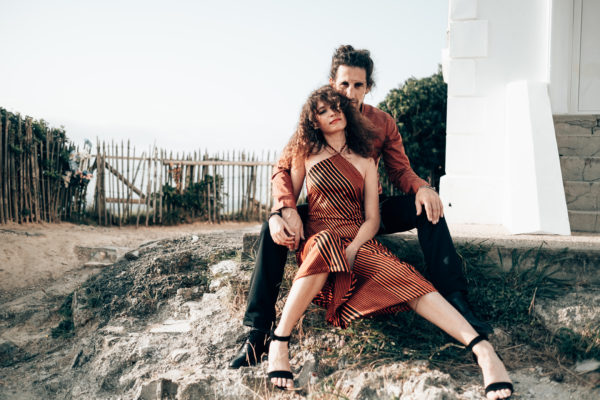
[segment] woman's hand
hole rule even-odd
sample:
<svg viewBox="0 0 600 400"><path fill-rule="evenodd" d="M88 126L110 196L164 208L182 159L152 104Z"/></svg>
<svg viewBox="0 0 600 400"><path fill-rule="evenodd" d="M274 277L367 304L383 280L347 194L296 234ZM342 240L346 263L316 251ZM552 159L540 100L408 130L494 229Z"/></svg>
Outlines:
<svg viewBox="0 0 600 400"><path fill-rule="evenodd" d="M269 218L269 228L271 236L274 242L279 245L287 247L290 250L294 250L296 241L293 231L286 221L281 217L277 215L274 215Z"/></svg>
<svg viewBox="0 0 600 400"><path fill-rule="evenodd" d="M346 259L350 270L354 269L353 268L354 263L358 250L351 246L348 246L345 250Z"/></svg>

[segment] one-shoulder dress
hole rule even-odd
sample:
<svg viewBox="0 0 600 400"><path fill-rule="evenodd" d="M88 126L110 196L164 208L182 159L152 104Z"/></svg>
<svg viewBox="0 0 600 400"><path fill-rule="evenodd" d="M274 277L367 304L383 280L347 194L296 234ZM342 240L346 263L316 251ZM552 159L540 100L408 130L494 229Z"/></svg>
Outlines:
<svg viewBox="0 0 600 400"><path fill-rule="evenodd" d="M364 180L361 173L339 153L315 164L307 173L306 182L309 210L308 220L305 226L305 239L296 254L299 267L294 280L310 275L322 273L329 273L326 283L312 302L325 308L327 323L344 328L354 319L409 310L408 301L437 290L413 266L401 261L374 238L362 245L357 253L352 270L348 266L344 250L357 234L364 220Z"/></svg>

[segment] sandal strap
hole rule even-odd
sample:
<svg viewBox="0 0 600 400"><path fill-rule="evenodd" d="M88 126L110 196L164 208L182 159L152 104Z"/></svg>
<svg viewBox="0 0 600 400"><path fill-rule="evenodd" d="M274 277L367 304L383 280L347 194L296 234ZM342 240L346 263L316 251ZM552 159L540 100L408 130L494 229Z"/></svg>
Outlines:
<svg viewBox="0 0 600 400"><path fill-rule="evenodd" d="M479 335L470 341L470 342L466 347L466 348L468 351L472 351L474 346L479 343L479 342L488 340L487 336L483 335Z"/></svg>
<svg viewBox="0 0 600 400"><path fill-rule="evenodd" d="M514 389L512 383L508 382L495 382L490 384L485 388L485 392L486 396L489 391L495 391L504 389L508 389L511 391L511 395L514 391Z"/></svg>
<svg viewBox="0 0 600 400"><path fill-rule="evenodd" d="M276 341L287 342L290 340L291 336L292 335L286 336L279 336L274 333L274 330L270 331L270 339Z"/></svg>
<svg viewBox="0 0 600 400"><path fill-rule="evenodd" d="M275 371L268 372L268 378L278 378L293 379L293 375L292 372L283 370L273 370Z"/></svg>

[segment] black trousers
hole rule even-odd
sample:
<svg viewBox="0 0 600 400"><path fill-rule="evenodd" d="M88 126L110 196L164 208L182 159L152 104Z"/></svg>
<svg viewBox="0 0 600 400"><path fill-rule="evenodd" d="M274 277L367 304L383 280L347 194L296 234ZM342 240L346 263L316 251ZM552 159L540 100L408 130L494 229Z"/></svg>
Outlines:
<svg viewBox="0 0 600 400"><path fill-rule="evenodd" d="M380 197L380 209L382 225L382 230L378 234L383 234L407 231L416 227L419 241L427 268L427 277L441 294L445 295L458 291L466 292L467 286L462 267L462 263L454 247L445 219L441 218L435 225L428 221L424 209L420 216L416 216L415 195L404 195L402 196ZM247 326L266 332L271 328L276 317L275 312L275 307L281 284L288 251L287 247L278 245L272 241L269 229L268 222L264 222L261 230L255 267L251 279L247 307L243 322ZM302 220L306 221L308 210L308 205L299 205L298 211Z"/></svg>

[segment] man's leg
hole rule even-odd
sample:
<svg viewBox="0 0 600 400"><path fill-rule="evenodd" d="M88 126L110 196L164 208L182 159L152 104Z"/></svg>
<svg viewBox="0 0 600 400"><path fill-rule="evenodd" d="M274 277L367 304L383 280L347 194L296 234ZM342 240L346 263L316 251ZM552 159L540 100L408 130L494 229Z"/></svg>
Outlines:
<svg viewBox="0 0 600 400"><path fill-rule="evenodd" d="M247 339L230 363L230 368L238 368L242 366L254 365L259 362L262 354L266 352L266 343L269 331L275 318L275 307L284 270L288 249L273 242L270 234L268 222L264 222L260 234L256 257L255 265L250 282L247 307L243 320L243 324L252 328Z"/></svg>
<svg viewBox="0 0 600 400"><path fill-rule="evenodd" d="M275 312L275 305L277 300L287 258L288 249L273 242L269 229L268 221L262 225L256 257L255 265L250 282L247 307L243 320L243 324L252 328L247 339L230 363L230 368L238 368L242 366L254 365L259 362L262 354L266 352L266 342L269 332L276 317ZM301 218L304 222L309 209L306 205L302 205L297 207Z"/></svg>
<svg viewBox="0 0 600 400"><path fill-rule="evenodd" d="M382 223L385 229L383 233L389 233L400 232L416 228L427 268L426 274L436 288L471 324L480 334L489 334L493 332L493 327L474 316L464 296L467 292L467 284L462 267L462 262L455 249L445 220L442 216L437 224L433 224L427 219L424 208L420 216L416 216L415 195L410 195L382 198L380 206Z"/></svg>

